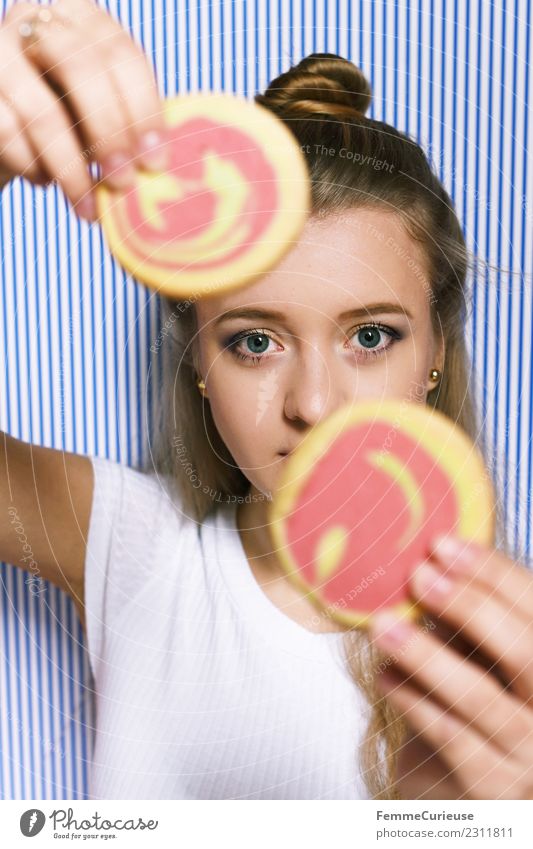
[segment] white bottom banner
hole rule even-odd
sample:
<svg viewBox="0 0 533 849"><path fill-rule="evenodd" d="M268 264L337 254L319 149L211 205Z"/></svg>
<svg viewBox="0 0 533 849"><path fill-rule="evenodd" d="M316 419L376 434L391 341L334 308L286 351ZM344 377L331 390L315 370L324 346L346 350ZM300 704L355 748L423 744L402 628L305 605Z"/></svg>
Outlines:
<svg viewBox="0 0 533 849"><path fill-rule="evenodd" d="M532 825L533 801L319 801L277 801L215 800L173 801L153 800L43 801L4 801L0 803L0 822L3 847L29 846L28 840L35 837L35 847L58 846L65 842L123 847L144 846L229 847L236 849L261 849L303 847L307 849L324 849L336 841L345 848L366 849L370 846L436 848L454 847L495 846L529 849L533 846Z"/></svg>

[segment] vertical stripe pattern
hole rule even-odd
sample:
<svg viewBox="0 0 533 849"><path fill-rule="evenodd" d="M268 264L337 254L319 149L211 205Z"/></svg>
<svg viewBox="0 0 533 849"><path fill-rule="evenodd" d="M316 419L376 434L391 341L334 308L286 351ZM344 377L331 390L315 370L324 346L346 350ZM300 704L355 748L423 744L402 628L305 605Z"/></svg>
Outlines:
<svg viewBox="0 0 533 849"><path fill-rule="evenodd" d="M459 2L455 0L223 0L215 4L205 0L109 0L104 7L134 35L155 67L161 96L208 90L234 92L249 97L266 86L269 80L312 51L338 52L360 65L372 83L374 98L369 115L392 122L421 142L455 202L468 244L478 260L470 282L472 307L465 330L474 368L472 382L483 417L483 445L498 481L506 532L517 557L531 563L533 383L531 378L533 166L526 152L532 148L532 124L527 109L531 88L531 4L526 0ZM77 219L59 188L40 189L18 178L3 189L0 207L1 268L0 335L4 367L0 370L0 428L27 441L146 467L149 461L147 426L151 427L151 389L159 364L149 353L157 334L160 314L157 298L133 280L111 259L99 228ZM85 798L95 705L81 630L72 602L50 583L32 595L23 571L3 563L0 572L0 799ZM2 16L11 4L1 0Z"/></svg>

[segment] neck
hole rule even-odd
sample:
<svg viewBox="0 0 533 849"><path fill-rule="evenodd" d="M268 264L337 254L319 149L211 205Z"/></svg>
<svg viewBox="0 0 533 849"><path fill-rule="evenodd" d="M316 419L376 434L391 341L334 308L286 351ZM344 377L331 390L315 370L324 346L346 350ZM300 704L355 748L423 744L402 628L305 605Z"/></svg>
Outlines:
<svg viewBox="0 0 533 849"><path fill-rule="evenodd" d="M249 491L250 500L238 503L236 512L237 526L244 549L249 559L254 561L257 565L273 571L282 571L275 554L272 550L272 541L270 537L268 526L269 519L268 514L269 500L252 485Z"/></svg>

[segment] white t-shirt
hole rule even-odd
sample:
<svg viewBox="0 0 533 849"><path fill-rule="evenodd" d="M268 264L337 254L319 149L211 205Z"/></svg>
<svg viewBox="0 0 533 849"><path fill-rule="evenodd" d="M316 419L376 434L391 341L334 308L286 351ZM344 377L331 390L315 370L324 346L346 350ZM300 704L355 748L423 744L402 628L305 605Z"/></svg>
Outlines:
<svg viewBox="0 0 533 849"><path fill-rule="evenodd" d="M267 597L253 575L236 526L236 502L220 501L215 512L201 524L185 515L175 496L171 497L162 477L137 471L110 460L92 458L95 486L86 553L85 590L88 651L96 688L96 733L89 788L90 799L369 799L359 771L358 749L369 712L366 700L349 675L342 651L342 634L315 634L292 620Z"/></svg>

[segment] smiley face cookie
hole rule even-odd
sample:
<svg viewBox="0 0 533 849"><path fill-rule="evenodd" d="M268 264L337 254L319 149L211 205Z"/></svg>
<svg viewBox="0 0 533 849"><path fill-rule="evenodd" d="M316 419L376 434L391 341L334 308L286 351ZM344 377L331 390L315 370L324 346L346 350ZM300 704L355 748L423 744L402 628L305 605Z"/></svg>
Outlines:
<svg viewBox="0 0 533 849"><path fill-rule="evenodd" d="M272 546L290 580L304 592L322 611L347 627L367 627L374 612L390 607L399 615L415 618L422 611L408 595L408 578L413 568L429 555L429 542L440 533L453 533L462 539L492 545L494 537L494 497L490 480L478 449L458 426L441 413L421 403L386 400L344 406L318 425L285 461L269 509Z"/></svg>
<svg viewBox="0 0 533 849"><path fill-rule="evenodd" d="M232 95L200 94L170 98L164 101L164 117L167 130L165 145L171 157L170 167L164 172L137 171L134 185L127 189L114 189L101 182L96 189L97 208L101 225L113 255L133 277L164 295L175 298L208 296L240 288L274 266L297 240L310 212L311 194L307 165L295 138L281 120L259 104Z"/></svg>

